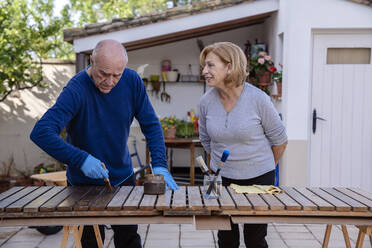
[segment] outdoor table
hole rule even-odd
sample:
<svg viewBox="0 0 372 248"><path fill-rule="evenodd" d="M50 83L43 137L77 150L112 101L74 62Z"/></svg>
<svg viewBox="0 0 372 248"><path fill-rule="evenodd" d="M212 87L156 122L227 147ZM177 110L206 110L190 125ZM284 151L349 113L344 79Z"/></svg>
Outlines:
<svg viewBox="0 0 372 248"><path fill-rule="evenodd" d="M195 147L197 146L201 146L201 144L200 140L196 137L197 138L181 138L169 139L165 139L165 144L166 148L171 148L171 149L175 148L188 149L190 150L190 185L194 186L195 176L195 161L194 163L195 157ZM148 148L146 144L146 163L147 165L150 161L150 154ZM173 160L172 155L171 154L170 163L172 166Z"/></svg>
<svg viewBox="0 0 372 248"><path fill-rule="evenodd" d="M196 229L209 229L230 230L230 220L234 223L283 223L356 225L360 230L356 247L361 248L365 234L369 235L371 242L372 218L372 194L359 189L338 188L279 187L284 191L279 194L238 194L229 187L223 187L219 199L206 199L202 193L202 189L198 186L182 186L176 191L168 191L163 195L148 195L143 192L143 186L129 186L117 187L111 192L102 186L31 186L27 187L14 187L0 194L0 226L34 226L63 225L73 231L75 243L80 242L81 229L78 230L77 225L95 225L98 231L96 224L195 224ZM68 234L63 236L63 241L67 241ZM328 242L326 232L325 243L325 248Z"/></svg>

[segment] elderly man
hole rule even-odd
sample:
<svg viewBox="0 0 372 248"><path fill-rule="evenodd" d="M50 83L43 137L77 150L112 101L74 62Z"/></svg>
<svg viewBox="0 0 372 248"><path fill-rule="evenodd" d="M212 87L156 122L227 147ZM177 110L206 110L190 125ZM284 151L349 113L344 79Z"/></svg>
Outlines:
<svg viewBox="0 0 372 248"><path fill-rule="evenodd" d="M160 123L148 98L144 84L136 72L126 67L128 59L125 49L119 42L112 40L103 40L96 45L90 58L91 66L75 75L68 83L61 93L56 102L43 116L36 124L30 136L37 145L50 155L67 165L67 179L69 185L104 185L104 178L109 178L113 186L135 185L135 181L131 159L127 145L128 136L133 118L137 119L146 138L150 150L154 173L163 175L168 186L174 190L179 188L167 169L164 141ZM137 233L138 225L112 225L115 247L141 247L141 239ZM86 226L83 231L82 240L83 247L97 247L94 232L92 226ZM65 126L67 131L67 143L58 136ZM104 241L104 228L100 226L101 235ZM102 168L101 163L105 164L107 169Z"/></svg>

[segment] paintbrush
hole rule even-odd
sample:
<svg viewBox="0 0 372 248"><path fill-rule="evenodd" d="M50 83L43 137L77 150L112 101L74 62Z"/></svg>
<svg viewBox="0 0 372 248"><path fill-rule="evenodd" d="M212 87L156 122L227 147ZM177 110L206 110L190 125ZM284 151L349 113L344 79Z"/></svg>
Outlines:
<svg viewBox="0 0 372 248"><path fill-rule="evenodd" d="M109 178L104 178L105 185L108 191L111 192L112 190L112 188ZM102 162L101 164L104 169L106 169L106 167L104 163Z"/></svg>
<svg viewBox="0 0 372 248"><path fill-rule="evenodd" d="M210 175L209 172L209 170L202 157L203 156L198 156L196 159L197 164L198 164L201 169L203 174L206 175Z"/></svg>
<svg viewBox="0 0 372 248"><path fill-rule="evenodd" d="M209 199L212 190L219 174L221 170L224 166L224 163L227 159L230 153L228 150L224 150L222 156L221 155L221 160L219 164L219 166L214 177L212 182L210 184L205 195L207 199L208 197Z"/></svg>

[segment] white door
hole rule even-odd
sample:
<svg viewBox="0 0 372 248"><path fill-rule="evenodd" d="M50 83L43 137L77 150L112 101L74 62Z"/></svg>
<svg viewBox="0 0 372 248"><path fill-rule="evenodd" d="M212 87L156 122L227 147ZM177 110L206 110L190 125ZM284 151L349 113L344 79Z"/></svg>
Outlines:
<svg viewBox="0 0 372 248"><path fill-rule="evenodd" d="M310 186L334 186L359 187L368 191L372 192L372 66L371 61L372 39L372 31L345 34L314 34L313 46L311 107L310 129L315 128L312 124L316 124L315 133L311 129L310 138ZM317 119L313 123L315 109L317 116L325 120Z"/></svg>

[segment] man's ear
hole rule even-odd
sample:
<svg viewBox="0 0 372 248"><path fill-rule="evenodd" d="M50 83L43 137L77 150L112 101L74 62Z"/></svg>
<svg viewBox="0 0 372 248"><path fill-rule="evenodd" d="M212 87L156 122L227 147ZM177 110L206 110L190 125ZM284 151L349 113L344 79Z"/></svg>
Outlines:
<svg viewBox="0 0 372 248"><path fill-rule="evenodd" d="M92 55L90 55L90 65L92 66L94 64L94 60Z"/></svg>

